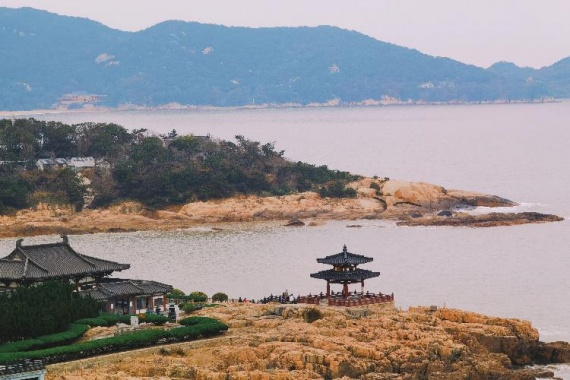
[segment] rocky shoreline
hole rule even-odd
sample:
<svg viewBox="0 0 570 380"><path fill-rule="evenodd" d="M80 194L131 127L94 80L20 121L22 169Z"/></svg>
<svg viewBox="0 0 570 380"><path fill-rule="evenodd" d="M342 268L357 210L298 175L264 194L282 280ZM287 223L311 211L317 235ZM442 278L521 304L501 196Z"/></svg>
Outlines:
<svg viewBox="0 0 570 380"><path fill-rule="evenodd" d="M32 209L18 211L15 215L0 216L0 237L14 237L56 234L79 234L109 232L125 232L147 230L166 230L226 222L280 221L299 220L309 225L318 225L330 220L351 220L368 219L389 220L405 226L455 226L484 227L560 221L564 219L555 215L535 213L492 213L474 216L464 212L467 207L487 207L492 208L517 206L515 202L496 196L458 190L450 190L432 184L373 178L365 178L349 185L357 191L357 198L321 198L317 193L309 192L291 195L266 197L250 196L240 196L228 199L203 202L194 202L178 206L172 206L157 210L151 210L136 202L125 202L102 209L86 209L77 213L69 206L41 204Z"/></svg>
<svg viewBox="0 0 570 380"><path fill-rule="evenodd" d="M382 380L434 379L443 380L462 379L481 380L488 379L533 380L537 377L552 378L554 373L542 367L527 367L533 364L570 363L570 345L566 343L541 343L537 330L527 321L492 317L453 309L429 307L417 307L402 311L389 304L352 308L273 304L263 305L230 303L202 310L198 314L216 318L231 326L224 337L108 356L48 366L47 379L63 379L137 378L245 379L349 379Z"/></svg>

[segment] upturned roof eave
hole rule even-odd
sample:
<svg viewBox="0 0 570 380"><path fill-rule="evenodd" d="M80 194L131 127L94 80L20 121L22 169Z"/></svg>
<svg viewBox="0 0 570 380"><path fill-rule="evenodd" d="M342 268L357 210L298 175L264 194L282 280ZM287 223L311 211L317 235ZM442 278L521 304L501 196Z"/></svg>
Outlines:
<svg viewBox="0 0 570 380"><path fill-rule="evenodd" d="M337 265L358 265L368 263L374 260L373 258L363 257L364 258L347 256L346 258L341 254L338 255L330 256L323 258L317 258L317 262L322 264Z"/></svg>
<svg viewBox="0 0 570 380"><path fill-rule="evenodd" d="M352 281L356 282L380 276L380 272L374 272L366 270L361 270L349 272L339 272L332 270L328 270L326 271L322 271L310 274L310 277L323 280L326 280L330 282L340 281L341 282Z"/></svg>

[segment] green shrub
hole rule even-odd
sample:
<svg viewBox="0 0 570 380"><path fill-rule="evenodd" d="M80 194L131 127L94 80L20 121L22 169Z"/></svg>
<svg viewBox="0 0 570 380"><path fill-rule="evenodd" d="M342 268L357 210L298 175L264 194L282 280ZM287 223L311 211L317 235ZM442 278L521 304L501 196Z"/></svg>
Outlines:
<svg viewBox="0 0 570 380"><path fill-rule="evenodd" d="M126 324L130 325L131 321L130 317L132 316L130 315L119 315L118 318L118 323Z"/></svg>
<svg viewBox="0 0 570 380"><path fill-rule="evenodd" d="M141 316L140 321L141 322L151 323L158 326L163 325L170 320L169 319L168 317L163 315L150 314L146 314L146 315Z"/></svg>
<svg viewBox="0 0 570 380"><path fill-rule="evenodd" d="M370 187L371 188L376 190L380 190L380 186L379 184L375 182L371 182Z"/></svg>
<svg viewBox="0 0 570 380"><path fill-rule="evenodd" d="M227 302L228 300L228 295L224 293L220 292L216 293L212 296L212 301L215 302Z"/></svg>
<svg viewBox="0 0 570 380"><path fill-rule="evenodd" d="M114 325L115 324L119 322L119 316L114 314L106 313L100 313L100 315L96 318L101 319L102 319L106 321L108 326Z"/></svg>
<svg viewBox="0 0 570 380"><path fill-rule="evenodd" d="M208 317L194 316L190 316L192 317L188 317L181 319L178 323L181 325L185 326L189 326L196 325L201 323L205 323L210 320L212 319Z"/></svg>
<svg viewBox="0 0 570 380"><path fill-rule="evenodd" d="M151 323L155 325L162 325L169 321L168 317L162 315L150 314L141 314L137 315L140 323ZM131 320L131 316L135 315L122 315L118 317L118 322L125 324L129 324L130 326Z"/></svg>
<svg viewBox="0 0 570 380"><path fill-rule="evenodd" d="M166 295L167 298L173 300L191 301L196 302L203 302L207 301L208 297L205 293L199 291L195 291L187 295L175 295L174 293L170 293Z"/></svg>
<svg viewBox="0 0 570 380"><path fill-rule="evenodd" d="M106 320L102 318L85 318L75 321L75 323L81 324L85 324L91 327L100 326L108 326L110 325L107 320Z"/></svg>
<svg viewBox="0 0 570 380"><path fill-rule="evenodd" d="M348 187L346 187L344 183L340 181L332 181L325 186L321 187L319 193L321 197L340 198L352 198L356 197L357 193L355 189Z"/></svg>
<svg viewBox="0 0 570 380"><path fill-rule="evenodd" d="M303 316L304 321L308 323L311 323L322 318L323 318L323 314L319 309L313 308L309 308L304 310L302 314Z"/></svg>
<svg viewBox="0 0 570 380"><path fill-rule="evenodd" d="M0 295L0 343L38 337L65 331L71 322L78 319L97 316L100 305L90 297L82 297L74 293L74 287L70 284L65 282L51 281L39 285L28 287L19 287Z"/></svg>
<svg viewBox="0 0 570 380"><path fill-rule="evenodd" d="M68 330L63 332L49 335L41 336L37 338L8 343L0 346L0 353L19 352L42 349L70 343L74 341L84 334L90 327L86 324L73 323L68 326Z"/></svg>
<svg viewBox="0 0 570 380"><path fill-rule="evenodd" d="M146 347L156 344L169 343L191 340L201 337L207 337L216 335L228 329L228 326L214 319L203 317L198 324L165 330L156 329L137 331L115 337L99 339L67 346L63 346L27 352L12 352L0 353L0 363L4 364L11 363L25 359L35 360L42 359L48 364L79 359L92 356L114 352L139 348Z"/></svg>
<svg viewBox="0 0 570 380"><path fill-rule="evenodd" d="M191 292L189 295L194 302L203 302L207 301L208 297L206 294L200 291L194 291L196 292Z"/></svg>
<svg viewBox="0 0 570 380"><path fill-rule="evenodd" d="M183 310L185 314L189 314L197 310L201 309L201 306L198 305L193 303L186 303L185 305L184 303L182 310Z"/></svg>
<svg viewBox="0 0 570 380"><path fill-rule="evenodd" d="M178 289L174 288L176 289L173 289L171 293L169 293L175 297L180 296L184 296L185 294L182 290Z"/></svg>

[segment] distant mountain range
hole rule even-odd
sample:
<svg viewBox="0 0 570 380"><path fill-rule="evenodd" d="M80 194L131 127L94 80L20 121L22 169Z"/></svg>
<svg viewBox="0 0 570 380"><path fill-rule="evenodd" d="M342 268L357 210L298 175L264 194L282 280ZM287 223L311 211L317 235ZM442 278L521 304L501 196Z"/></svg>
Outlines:
<svg viewBox="0 0 570 380"><path fill-rule="evenodd" d="M359 33L334 27L256 28L229 27L177 21L167 21L138 32L119 31L87 19L63 16L28 8L0 8L0 110L24 110L56 107L80 107L89 104L112 107L128 104L154 107L174 103L185 105L237 106L294 103L302 105L313 103L345 104L389 102L460 102L537 100L545 97L570 98L570 57L542 69L521 68L511 63L502 62L485 69L446 58L428 56L418 51L379 41Z"/></svg>

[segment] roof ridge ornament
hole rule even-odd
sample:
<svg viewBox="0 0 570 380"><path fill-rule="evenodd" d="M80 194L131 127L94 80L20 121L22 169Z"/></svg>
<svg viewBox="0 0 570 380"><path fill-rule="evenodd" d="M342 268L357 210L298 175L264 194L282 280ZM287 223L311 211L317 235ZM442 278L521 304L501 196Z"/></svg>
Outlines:
<svg viewBox="0 0 570 380"><path fill-rule="evenodd" d="M59 236L63 239L63 243L65 244L69 244L69 239L67 234L62 234Z"/></svg>
<svg viewBox="0 0 570 380"><path fill-rule="evenodd" d="M17 240L16 243L16 247L19 248L22 246L22 243L24 239L22 238L21 238Z"/></svg>
<svg viewBox="0 0 570 380"><path fill-rule="evenodd" d="M347 260L348 259L347 254L347 247L345 243L343 247L343 252L345 260Z"/></svg>

